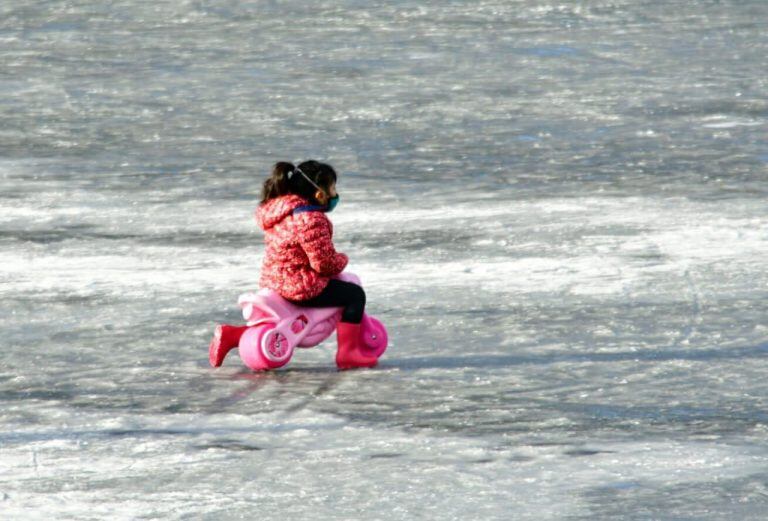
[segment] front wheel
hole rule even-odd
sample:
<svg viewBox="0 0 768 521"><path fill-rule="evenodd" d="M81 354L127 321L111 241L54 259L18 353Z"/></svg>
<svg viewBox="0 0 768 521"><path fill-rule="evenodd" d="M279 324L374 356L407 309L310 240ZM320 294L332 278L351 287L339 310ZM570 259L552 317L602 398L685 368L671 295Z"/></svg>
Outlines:
<svg viewBox="0 0 768 521"><path fill-rule="evenodd" d="M250 328L243 333L239 345L239 354L244 363L250 368L257 371L275 369L283 366L290 360L293 354L294 346L290 345L287 338L277 330L274 323L264 323Z"/></svg>
<svg viewBox="0 0 768 521"><path fill-rule="evenodd" d="M388 343L388 337L387 332L383 324L376 318L365 315L363 320L361 329L362 339L362 345L366 348L368 353L378 358L383 354L387 347Z"/></svg>

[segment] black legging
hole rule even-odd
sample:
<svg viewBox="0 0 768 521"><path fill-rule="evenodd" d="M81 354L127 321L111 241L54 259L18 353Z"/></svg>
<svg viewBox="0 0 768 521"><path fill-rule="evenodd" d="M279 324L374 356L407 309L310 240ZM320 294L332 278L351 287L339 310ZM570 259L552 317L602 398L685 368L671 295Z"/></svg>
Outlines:
<svg viewBox="0 0 768 521"><path fill-rule="evenodd" d="M341 320L343 322L358 324L362 321L366 300L366 296L362 287L355 284L336 279L330 279L328 284L321 293L317 296L307 300L297 301L291 300L290 302L303 307L344 307Z"/></svg>

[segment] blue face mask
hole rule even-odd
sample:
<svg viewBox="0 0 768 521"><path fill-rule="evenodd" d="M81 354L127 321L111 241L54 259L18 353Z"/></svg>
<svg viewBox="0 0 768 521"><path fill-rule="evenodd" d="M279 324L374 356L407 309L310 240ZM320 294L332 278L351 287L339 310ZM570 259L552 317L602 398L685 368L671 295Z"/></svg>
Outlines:
<svg viewBox="0 0 768 521"><path fill-rule="evenodd" d="M328 206L326 212L331 212L338 205L339 199L339 195L335 195L329 199Z"/></svg>

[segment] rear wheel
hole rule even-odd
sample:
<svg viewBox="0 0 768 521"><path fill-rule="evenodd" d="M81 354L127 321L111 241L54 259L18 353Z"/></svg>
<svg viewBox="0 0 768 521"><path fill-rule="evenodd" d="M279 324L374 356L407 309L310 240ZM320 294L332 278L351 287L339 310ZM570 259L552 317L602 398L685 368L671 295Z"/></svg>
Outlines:
<svg viewBox="0 0 768 521"><path fill-rule="evenodd" d="M265 332L261 340L261 350L264 356L272 362L282 365L286 363L290 358L292 354L292 349L286 337L274 328Z"/></svg>
<svg viewBox="0 0 768 521"><path fill-rule="evenodd" d="M254 370L269 370L283 366L292 358L293 348L285 336L278 331L274 323L265 323L250 328L243 334L240 340L239 351L242 361L250 368Z"/></svg>

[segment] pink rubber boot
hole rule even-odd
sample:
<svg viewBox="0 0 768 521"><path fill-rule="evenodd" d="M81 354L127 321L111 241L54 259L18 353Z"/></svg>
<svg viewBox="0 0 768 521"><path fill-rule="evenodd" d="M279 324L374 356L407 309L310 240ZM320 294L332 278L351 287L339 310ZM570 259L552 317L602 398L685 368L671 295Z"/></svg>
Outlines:
<svg viewBox="0 0 768 521"><path fill-rule="evenodd" d="M344 370L359 367L372 367L376 365L378 361L378 357L367 352L366 347L362 344L361 324L357 324L342 322L337 323L337 339L338 347L336 357L336 363L338 368Z"/></svg>
<svg viewBox="0 0 768 521"><path fill-rule="evenodd" d="M238 346L240 338L249 326L235 326L224 324L216 326L214 336L209 345L209 361L212 367L220 367L225 357L230 350Z"/></svg>

